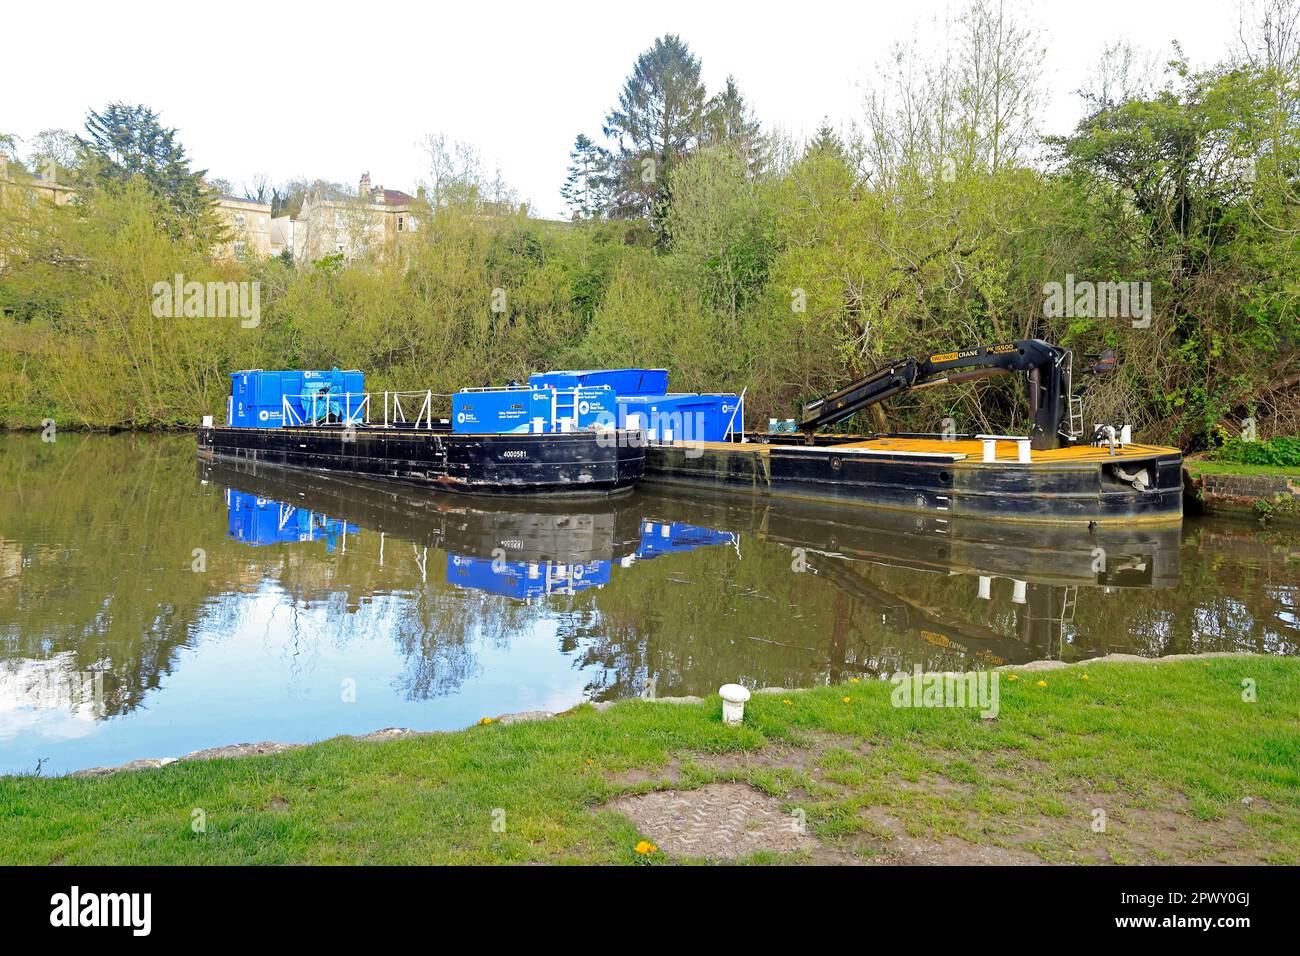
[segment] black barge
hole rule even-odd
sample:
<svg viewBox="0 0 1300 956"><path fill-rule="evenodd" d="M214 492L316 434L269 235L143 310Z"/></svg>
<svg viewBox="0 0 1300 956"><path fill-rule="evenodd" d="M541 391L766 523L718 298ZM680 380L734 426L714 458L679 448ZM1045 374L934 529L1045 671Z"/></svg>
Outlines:
<svg viewBox="0 0 1300 956"><path fill-rule="evenodd" d="M198 433L199 457L230 460L397 481L437 491L490 496L531 496L579 499L604 497L629 492L643 475L646 449L620 432L590 430L552 433L460 434L446 430L357 425L325 425L270 428L203 426Z"/></svg>
<svg viewBox="0 0 1300 956"><path fill-rule="evenodd" d="M799 427L802 434L758 434L722 442L664 442L647 453L646 479L654 482L902 510L937 516L1084 524L1178 522L1182 515L1182 455L1178 449L1133 442L1128 426L1086 425L1081 400L1073 394L1074 359L1071 351L1038 339L1023 339L894 361L805 407ZM834 435L820 431L901 393L1004 374L1022 377L1029 418L1026 435L938 434ZM1108 373L1115 367L1116 355L1108 350L1079 370L1084 374Z"/></svg>

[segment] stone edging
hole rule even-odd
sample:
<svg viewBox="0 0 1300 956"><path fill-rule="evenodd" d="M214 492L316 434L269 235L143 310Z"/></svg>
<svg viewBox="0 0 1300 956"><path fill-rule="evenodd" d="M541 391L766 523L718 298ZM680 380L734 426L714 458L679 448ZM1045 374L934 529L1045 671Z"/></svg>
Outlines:
<svg viewBox="0 0 1300 956"><path fill-rule="evenodd" d="M1288 524L1300 524L1300 479L1280 474L1232 474L1198 469L1195 459L1184 463L1184 493L1188 511L1198 509L1209 513L1261 518Z"/></svg>

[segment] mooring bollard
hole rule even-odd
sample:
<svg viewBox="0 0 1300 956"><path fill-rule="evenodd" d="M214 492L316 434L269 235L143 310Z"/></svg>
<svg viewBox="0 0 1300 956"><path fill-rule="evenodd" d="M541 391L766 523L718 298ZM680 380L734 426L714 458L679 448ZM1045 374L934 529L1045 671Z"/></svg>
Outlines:
<svg viewBox="0 0 1300 956"><path fill-rule="evenodd" d="M996 440L992 439L983 439L983 462L992 462L996 461Z"/></svg>
<svg viewBox="0 0 1300 956"><path fill-rule="evenodd" d="M718 688L723 701L723 723L729 725L738 725L743 722L744 704L751 696L750 691L738 684L730 683Z"/></svg>

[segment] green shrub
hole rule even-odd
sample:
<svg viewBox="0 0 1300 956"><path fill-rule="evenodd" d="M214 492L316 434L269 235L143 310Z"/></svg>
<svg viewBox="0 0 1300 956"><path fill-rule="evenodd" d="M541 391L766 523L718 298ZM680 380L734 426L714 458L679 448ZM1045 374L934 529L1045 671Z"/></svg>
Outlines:
<svg viewBox="0 0 1300 956"><path fill-rule="evenodd" d="M1214 460L1261 466L1300 467L1300 436L1291 436L1259 441L1245 441L1240 438L1230 438L1211 455Z"/></svg>

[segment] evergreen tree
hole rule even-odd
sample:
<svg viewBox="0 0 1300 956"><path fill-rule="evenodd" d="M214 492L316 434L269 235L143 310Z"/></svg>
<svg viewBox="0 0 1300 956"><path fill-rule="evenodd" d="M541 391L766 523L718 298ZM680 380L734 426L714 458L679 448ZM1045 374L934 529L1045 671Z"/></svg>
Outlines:
<svg viewBox="0 0 1300 956"><path fill-rule="evenodd" d="M710 99L707 104L704 119L706 145L724 146L745 162L748 173L752 176L760 171L763 161L763 140L761 128L736 84L732 76L728 76L724 90Z"/></svg>
<svg viewBox="0 0 1300 956"><path fill-rule="evenodd" d="M569 171L561 191L562 196L577 218L586 219L597 218L607 213L609 204L608 177L611 157L607 150L597 145L586 134L579 134L570 155Z"/></svg>
<svg viewBox="0 0 1300 956"><path fill-rule="evenodd" d="M163 127L156 112L142 105L111 103L101 112L90 111L85 125L87 136L77 138L81 171L79 184L83 190L120 189L138 175L169 210L162 225L173 238L194 238L201 242L214 242L221 230L211 206L211 196L204 184L205 170L193 171L175 130Z"/></svg>
<svg viewBox="0 0 1300 956"><path fill-rule="evenodd" d="M647 217L661 224L669 204L667 186L672 167L699 145L704 125L706 92L700 78L701 65L688 46L677 35L665 35L639 56L620 93L618 107L607 115L603 133L618 144L613 181L613 214L627 218Z"/></svg>
<svg viewBox="0 0 1300 956"><path fill-rule="evenodd" d="M805 156L816 154L833 156L842 160L847 160L847 152L843 142L827 118L824 117L814 136L808 143L804 151Z"/></svg>

